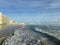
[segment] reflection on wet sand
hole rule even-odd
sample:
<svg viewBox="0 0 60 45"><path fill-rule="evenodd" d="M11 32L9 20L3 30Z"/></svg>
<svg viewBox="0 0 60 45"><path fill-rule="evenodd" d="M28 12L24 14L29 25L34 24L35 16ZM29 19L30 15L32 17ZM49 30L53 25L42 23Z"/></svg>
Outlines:
<svg viewBox="0 0 60 45"><path fill-rule="evenodd" d="M7 26L8 25L0 25L0 30L4 30Z"/></svg>
<svg viewBox="0 0 60 45"><path fill-rule="evenodd" d="M15 29L19 28L21 26L15 25L0 25L0 45L2 41L6 38L13 35Z"/></svg>
<svg viewBox="0 0 60 45"><path fill-rule="evenodd" d="M8 25L0 25L0 32L4 30L7 26ZM1 42L1 41L5 39L7 37L1 36L0 37L0 44ZM0 35L2 34L1 32Z"/></svg>

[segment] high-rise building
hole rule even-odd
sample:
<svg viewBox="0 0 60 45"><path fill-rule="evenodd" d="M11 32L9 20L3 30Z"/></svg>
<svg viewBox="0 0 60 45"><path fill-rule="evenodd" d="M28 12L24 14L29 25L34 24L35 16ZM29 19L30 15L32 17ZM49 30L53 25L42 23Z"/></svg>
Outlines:
<svg viewBox="0 0 60 45"><path fill-rule="evenodd" d="M8 17L3 15L0 11L0 25L3 24L8 24L9 22Z"/></svg>
<svg viewBox="0 0 60 45"><path fill-rule="evenodd" d="M2 24L2 16L3 18L1 11L0 13L0 24Z"/></svg>

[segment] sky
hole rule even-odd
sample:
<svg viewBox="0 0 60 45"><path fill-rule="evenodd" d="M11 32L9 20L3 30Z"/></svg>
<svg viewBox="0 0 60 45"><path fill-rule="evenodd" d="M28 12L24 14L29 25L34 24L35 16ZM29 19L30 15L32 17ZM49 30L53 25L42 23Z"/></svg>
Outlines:
<svg viewBox="0 0 60 45"><path fill-rule="evenodd" d="M10 20L14 20L18 22L23 22L27 24L60 24L60 0L0 0L0 12L1 12L5 15L9 17Z"/></svg>

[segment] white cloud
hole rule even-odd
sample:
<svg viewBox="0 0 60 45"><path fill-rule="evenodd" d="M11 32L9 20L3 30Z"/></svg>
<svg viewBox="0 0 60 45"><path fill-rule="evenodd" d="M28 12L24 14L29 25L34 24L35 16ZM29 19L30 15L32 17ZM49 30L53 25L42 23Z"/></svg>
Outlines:
<svg viewBox="0 0 60 45"><path fill-rule="evenodd" d="M60 0L56 0L52 1L49 5L50 8L60 8Z"/></svg>
<svg viewBox="0 0 60 45"><path fill-rule="evenodd" d="M60 8L60 3L51 3L50 6L52 8Z"/></svg>

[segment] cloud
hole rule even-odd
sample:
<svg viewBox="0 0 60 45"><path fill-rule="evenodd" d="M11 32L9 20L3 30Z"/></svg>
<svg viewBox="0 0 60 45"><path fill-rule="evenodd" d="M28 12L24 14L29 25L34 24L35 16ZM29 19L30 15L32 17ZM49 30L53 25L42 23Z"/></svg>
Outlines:
<svg viewBox="0 0 60 45"><path fill-rule="evenodd" d="M23 7L26 8L24 7L31 8L32 8L44 6L44 5L43 1L39 0L24 0L26 1L22 0L17 0L19 1L15 0L4 0L6 1L2 0L3 1L0 0L0 7L3 8L3 7L7 8L5 7L9 8L14 7L19 8Z"/></svg>
<svg viewBox="0 0 60 45"><path fill-rule="evenodd" d="M28 11L32 12L36 11L37 12L43 10L41 11L45 11L42 9L49 9L47 10L52 9L60 8L60 1L58 0L0 0L0 10L4 10L8 12L8 11L13 12L21 12L19 11L27 12L25 11L30 12Z"/></svg>
<svg viewBox="0 0 60 45"><path fill-rule="evenodd" d="M55 1L50 1L52 2L48 4L48 8L54 8L52 9L56 8L54 9L59 8L60 8L60 0L53 0Z"/></svg>

